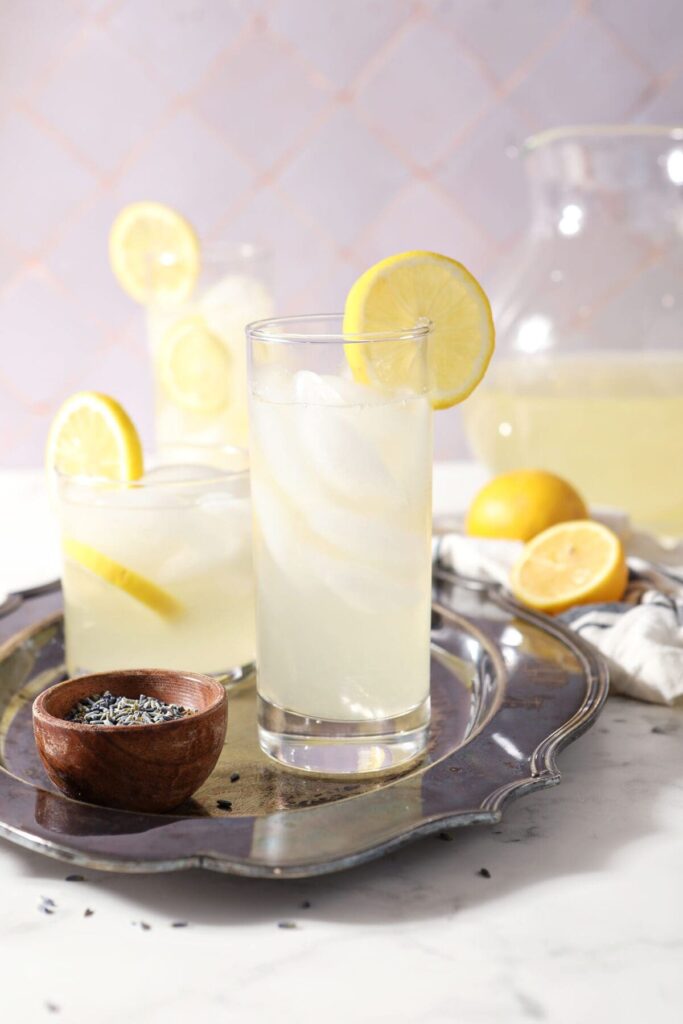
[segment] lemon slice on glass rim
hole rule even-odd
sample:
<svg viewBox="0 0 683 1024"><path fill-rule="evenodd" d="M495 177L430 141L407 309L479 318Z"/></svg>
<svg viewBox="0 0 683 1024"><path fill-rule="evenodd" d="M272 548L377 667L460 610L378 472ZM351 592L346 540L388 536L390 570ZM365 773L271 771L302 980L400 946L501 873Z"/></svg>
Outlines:
<svg viewBox="0 0 683 1024"><path fill-rule="evenodd" d="M463 265L448 257L428 251L415 250L392 256L372 266L353 285L347 298L344 317L344 333L350 335L408 330L425 321L431 322L429 345L429 367L432 404L435 409L448 408L464 400L482 380L494 350L495 333L489 300L479 283ZM346 344L345 352L353 374L358 381L400 387L402 382L410 383L410 360L404 343L387 341L360 345Z"/></svg>
<svg viewBox="0 0 683 1024"><path fill-rule="evenodd" d="M109 252L111 267L120 284L130 297L141 303L179 303L186 299L194 288L200 270L200 247L195 231L184 217L173 209L158 202L145 201L131 204L121 210L114 221L109 235Z"/></svg>
<svg viewBox="0 0 683 1024"><path fill-rule="evenodd" d="M66 476L96 477L119 481L132 481L140 478L143 472L143 459L141 443L135 426L121 405L111 397L95 391L82 391L72 395L60 407L51 425L46 448L46 462L49 469Z"/></svg>

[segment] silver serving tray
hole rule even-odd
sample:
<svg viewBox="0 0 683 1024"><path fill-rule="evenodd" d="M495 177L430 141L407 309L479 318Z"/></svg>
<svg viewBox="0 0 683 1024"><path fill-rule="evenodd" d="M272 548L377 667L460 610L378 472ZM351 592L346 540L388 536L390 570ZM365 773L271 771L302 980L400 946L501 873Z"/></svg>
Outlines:
<svg viewBox="0 0 683 1024"><path fill-rule="evenodd" d="M40 594L16 606L0 623L0 835L30 849L90 868L129 872L156 872L196 867L256 877L302 877L340 870L381 855L410 840L453 826L499 823L505 803L532 790L559 782L556 753L593 723L604 701L608 684L606 668L594 651L560 624L522 609L497 589L437 570L435 579L431 692L433 711L430 744L425 760L405 774L366 781L310 778L280 769L260 752L256 739L254 681L231 693L228 737L216 771L192 800L171 815L139 814L108 809L68 799L55 790L44 774L33 743L30 704L38 692L65 676L60 594ZM232 801L231 813L217 808L218 798Z"/></svg>

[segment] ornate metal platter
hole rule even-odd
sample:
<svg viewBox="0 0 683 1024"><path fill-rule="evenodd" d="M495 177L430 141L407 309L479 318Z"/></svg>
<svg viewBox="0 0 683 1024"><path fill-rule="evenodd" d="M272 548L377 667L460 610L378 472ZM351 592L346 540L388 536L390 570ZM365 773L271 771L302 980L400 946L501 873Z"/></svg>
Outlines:
<svg viewBox="0 0 683 1024"><path fill-rule="evenodd" d="M197 867L250 876L302 877L343 869L382 854L407 841L447 827L498 822L507 801L535 788L559 782L555 753L594 722L607 693L607 671L592 650L558 624L522 610L497 590L438 571L434 597L432 679L433 722L426 759L403 775L366 781L317 779L280 770L259 751L255 733L255 701L253 681L231 693L228 734L223 754L213 775L192 800L169 816L121 812L70 800L54 790L44 774L32 741L31 702L37 693L65 676L60 594L39 594L0 619L0 836L40 852L92 868L131 872L152 872ZM232 811L218 809L217 799L230 799Z"/></svg>

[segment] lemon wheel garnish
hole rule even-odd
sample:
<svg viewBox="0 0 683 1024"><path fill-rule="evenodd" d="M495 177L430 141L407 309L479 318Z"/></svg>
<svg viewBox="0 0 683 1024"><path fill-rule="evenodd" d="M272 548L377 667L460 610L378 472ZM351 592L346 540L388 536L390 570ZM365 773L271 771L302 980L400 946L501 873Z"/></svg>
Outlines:
<svg viewBox="0 0 683 1024"><path fill-rule="evenodd" d="M435 409L448 408L464 400L483 378L494 349L495 334L489 301L481 286L463 265L445 256L426 251L411 251L384 259L365 272L353 285L347 298L344 319L344 332L349 335L412 329L422 319L430 320L432 327L429 342L430 382L432 402ZM376 382L394 387L410 386L415 369L408 346L401 342L379 342L361 345L347 344L344 349L355 378L364 383Z"/></svg>
<svg viewBox="0 0 683 1024"><path fill-rule="evenodd" d="M161 203L145 201L131 204L122 209L113 223L109 238L109 251L111 267L119 283L132 298L141 303L160 302L180 302L188 297L194 286L199 272L200 258L199 244L193 228L179 213Z"/></svg>
<svg viewBox="0 0 683 1024"><path fill-rule="evenodd" d="M62 404L54 419L48 436L46 456L47 467L65 475L104 477L112 480L129 481L138 479L143 473L143 460L141 444L135 427L125 411L113 398L98 392L77 392Z"/></svg>
<svg viewBox="0 0 683 1024"><path fill-rule="evenodd" d="M201 316L191 316L174 323L167 331L160 342L157 358L159 378L169 398L176 404L191 410L208 413L218 412L228 404L230 393L231 357L226 345L211 331Z"/></svg>
<svg viewBox="0 0 683 1024"><path fill-rule="evenodd" d="M550 614L555 614L575 605L616 601L622 597L627 583L628 571L622 546L618 537L604 525L590 520L559 523L540 533L527 544L519 560L511 572L510 583L513 592L525 605Z"/></svg>
<svg viewBox="0 0 683 1024"><path fill-rule="evenodd" d="M175 618L182 610L182 606L172 595L138 573L122 565L91 546L72 538L65 538L62 545L65 556L86 570L130 596L164 618Z"/></svg>

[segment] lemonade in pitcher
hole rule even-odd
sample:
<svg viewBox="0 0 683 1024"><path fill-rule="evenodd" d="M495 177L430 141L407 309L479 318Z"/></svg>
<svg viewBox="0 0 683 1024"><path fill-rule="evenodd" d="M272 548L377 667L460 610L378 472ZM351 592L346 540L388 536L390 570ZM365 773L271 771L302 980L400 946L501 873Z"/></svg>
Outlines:
<svg viewBox="0 0 683 1024"><path fill-rule="evenodd" d="M463 407L466 429L474 452L493 473L514 469L544 469L560 474L577 487L591 505L608 505L626 511L634 525L667 536L683 536L683 308L680 300L683 271L683 128L647 125L593 125L552 129L530 138L522 147L530 186L531 218L527 235L515 246L514 257L501 264L491 290L500 346L482 388Z"/></svg>
<svg viewBox="0 0 683 1024"><path fill-rule="evenodd" d="M550 470L572 481L591 503L625 508L636 523L664 534L683 536L683 352L656 352L589 355L495 361L485 382L463 407L468 434L476 456L496 473L527 466Z"/></svg>

